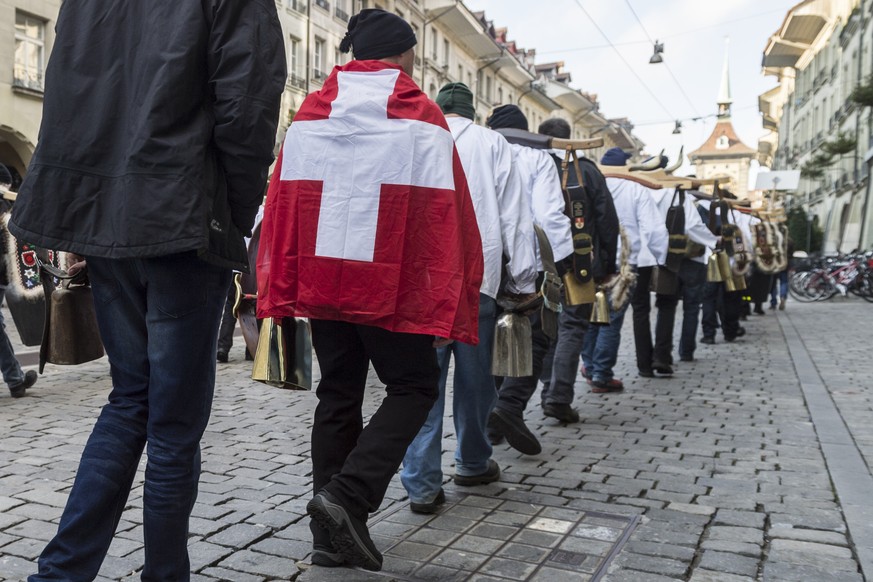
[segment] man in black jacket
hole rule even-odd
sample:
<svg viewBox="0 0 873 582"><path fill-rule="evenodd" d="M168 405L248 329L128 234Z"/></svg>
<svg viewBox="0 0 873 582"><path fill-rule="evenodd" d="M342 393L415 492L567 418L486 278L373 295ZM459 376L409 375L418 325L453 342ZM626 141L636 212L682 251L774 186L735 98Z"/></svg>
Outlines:
<svg viewBox="0 0 873 582"><path fill-rule="evenodd" d="M582 203L584 220L577 229L574 225L574 236L582 231L591 237L593 250L591 265L592 276L597 283L604 282L616 272L616 259L620 226L612 197L602 174L593 162L587 158L579 157L582 189L572 164L570 163L567 189L574 204ZM574 385L578 372L580 356L591 311L591 304L570 305L565 301L558 322L558 338L547 353L543 370L542 408L545 415L568 423L579 422L578 412L571 407L574 397ZM538 133L568 140L571 136L571 128L565 120L558 118L545 120L538 128ZM563 159L553 153L552 157L560 170Z"/></svg>
<svg viewBox="0 0 873 582"><path fill-rule="evenodd" d="M61 7L53 52L48 68L40 139L8 227L17 237L42 247L67 251L86 258L100 331L110 362L113 388L87 443L57 533L39 557L39 572L30 581L95 579L125 506L143 449L148 444L143 513L145 557L142 580L189 580L190 570L187 549L188 519L196 498L200 467L199 442L208 420L213 395L218 324L233 269L249 270L243 238L250 233L273 155L280 99L286 76L282 33L273 0L222 0L137 2L107 0L66 3Z"/></svg>

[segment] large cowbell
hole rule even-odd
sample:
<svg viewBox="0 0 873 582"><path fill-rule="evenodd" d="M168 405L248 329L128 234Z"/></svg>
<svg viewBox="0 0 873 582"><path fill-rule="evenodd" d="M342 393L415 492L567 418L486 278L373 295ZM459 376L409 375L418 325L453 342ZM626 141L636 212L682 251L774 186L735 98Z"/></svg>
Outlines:
<svg viewBox="0 0 873 582"><path fill-rule="evenodd" d="M496 323L492 359L492 374L496 376L511 377L526 377L532 375L533 371L531 329L530 321L527 316L511 312L504 312L498 318Z"/></svg>

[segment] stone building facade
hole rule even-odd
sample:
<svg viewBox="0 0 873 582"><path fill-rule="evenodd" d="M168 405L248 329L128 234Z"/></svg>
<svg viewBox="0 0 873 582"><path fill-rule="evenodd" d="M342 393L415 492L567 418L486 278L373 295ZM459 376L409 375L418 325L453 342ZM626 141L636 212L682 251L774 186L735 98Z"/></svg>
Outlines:
<svg viewBox="0 0 873 582"><path fill-rule="evenodd" d="M350 16L364 8L381 8L396 13L412 24L418 39L414 79L432 99L445 83L460 81L468 85L476 96L476 120L482 124L496 105L516 103L528 117L533 132L543 120L556 115L569 121L575 138L604 137L605 147L588 154L598 160L605 148L618 146L638 157L644 144L632 134L633 126L627 119L608 119L601 114L596 95L586 94L570 86L571 76L560 61L536 65L536 50L521 48L509 38L507 28L496 28L483 12L471 12L461 0L275 0L284 34L288 68L288 76L282 100L277 146L307 94L318 89L335 65L347 62L351 56L340 53L339 48ZM0 42L0 70L12 71L12 75L0 75L0 161L13 169L16 176L24 174L37 140L42 101L42 74L52 46L54 23L62 0L0 0Z"/></svg>
<svg viewBox="0 0 873 582"><path fill-rule="evenodd" d="M800 170L821 155L825 146L843 136L854 143L854 150L837 156L817 177L804 176L797 191L789 195L787 205L802 207L825 232L824 251L828 253L873 248L873 215L870 174L873 161L873 107L858 106L850 97L855 87L870 82L873 71L873 0L808 0L798 4L787 13L782 25L769 39L763 54L763 72L777 80L777 86L758 97L764 128L771 132L759 142L759 161L775 170Z"/></svg>

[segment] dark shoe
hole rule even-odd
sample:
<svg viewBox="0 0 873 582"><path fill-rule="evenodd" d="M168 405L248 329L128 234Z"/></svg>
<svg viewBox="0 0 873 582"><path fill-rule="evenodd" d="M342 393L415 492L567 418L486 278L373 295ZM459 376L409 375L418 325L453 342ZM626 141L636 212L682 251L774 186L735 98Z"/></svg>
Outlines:
<svg viewBox="0 0 873 582"><path fill-rule="evenodd" d="M503 443L505 439L504 435L494 423L492 419L494 415L490 415L486 425L486 434L489 441L492 446L496 446Z"/></svg>
<svg viewBox="0 0 873 582"><path fill-rule="evenodd" d="M786 302L786 298L781 298L779 304L778 308L780 311L784 311Z"/></svg>
<svg viewBox="0 0 873 582"><path fill-rule="evenodd" d="M737 337L742 337L746 335L746 330L744 327L740 326L737 331L736 336Z"/></svg>
<svg viewBox="0 0 873 582"><path fill-rule="evenodd" d="M255 359L254 358L250 351L246 348L244 357L246 361L252 361Z"/></svg>
<svg viewBox="0 0 873 582"><path fill-rule="evenodd" d="M694 357L690 355L684 355L680 356L680 361L685 362L692 362L694 361Z"/></svg>
<svg viewBox="0 0 873 582"><path fill-rule="evenodd" d="M313 548L311 556L311 563L317 566L333 568L345 566L346 562L342 555L333 548Z"/></svg>
<svg viewBox="0 0 873 582"><path fill-rule="evenodd" d="M14 386L10 385L9 387L10 393L13 398L19 398L26 395L26 390L34 385L38 377L37 371L29 370L24 375L22 382Z"/></svg>
<svg viewBox="0 0 873 582"><path fill-rule="evenodd" d="M672 375L674 372L670 364L661 362L653 362L652 368L654 372L663 375Z"/></svg>
<svg viewBox="0 0 873 582"><path fill-rule="evenodd" d="M765 315L765 312L761 306L756 306L754 310L754 313L758 315Z"/></svg>
<svg viewBox="0 0 873 582"><path fill-rule="evenodd" d="M580 373L586 380L590 380L591 376L587 371L585 366L583 363L580 368Z"/></svg>
<svg viewBox="0 0 873 582"><path fill-rule="evenodd" d="M597 394L619 392L624 390L624 384L619 380L614 378L607 381L598 381L596 380L592 382L592 392Z"/></svg>
<svg viewBox="0 0 873 582"><path fill-rule="evenodd" d="M769 308L771 311L776 309L777 305L775 303L771 303L769 307Z"/></svg>
<svg viewBox="0 0 873 582"><path fill-rule="evenodd" d="M645 370L639 369L638 373L640 377L649 378L653 378L655 375L653 371L651 370Z"/></svg>
<svg viewBox="0 0 873 582"><path fill-rule="evenodd" d="M227 363L229 359L228 352L226 351L219 350L217 353L216 358L217 362L223 363Z"/></svg>
<svg viewBox="0 0 873 582"><path fill-rule="evenodd" d="M548 417L554 418L565 423L577 423L580 419L579 413L568 404L550 403L543 403L542 408L543 414Z"/></svg>
<svg viewBox="0 0 873 582"><path fill-rule="evenodd" d="M371 539L365 521L358 518L351 514L329 492L322 490L308 503L306 508L308 515L329 532L331 543L341 557L349 565L362 567L368 570L375 571L381 570L383 561L382 556Z"/></svg>
<svg viewBox="0 0 873 582"><path fill-rule="evenodd" d="M477 475L466 476L455 474L453 478L455 484L459 486L472 486L483 485L495 482L500 479L501 474L499 466L493 459L489 459L486 471Z"/></svg>
<svg viewBox="0 0 873 582"><path fill-rule="evenodd" d="M433 501L422 503L410 502L410 508L413 513L424 514L432 514L436 512L440 506L444 504L446 500L444 491L441 487Z"/></svg>
<svg viewBox="0 0 873 582"><path fill-rule="evenodd" d="M704 344L711 345L715 344L716 342L715 338L711 336L705 336L700 339L700 343Z"/></svg>
<svg viewBox="0 0 873 582"><path fill-rule="evenodd" d="M730 343L734 342L737 338L736 336L725 336L725 338L724 338L726 342Z"/></svg>
<svg viewBox="0 0 873 582"><path fill-rule="evenodd" d="M522 418L496 408L491 414L489 420L506 439L508 444L513 448L524 454L531 455L537 455L543 450L538 440L527 427Z"/></svg>

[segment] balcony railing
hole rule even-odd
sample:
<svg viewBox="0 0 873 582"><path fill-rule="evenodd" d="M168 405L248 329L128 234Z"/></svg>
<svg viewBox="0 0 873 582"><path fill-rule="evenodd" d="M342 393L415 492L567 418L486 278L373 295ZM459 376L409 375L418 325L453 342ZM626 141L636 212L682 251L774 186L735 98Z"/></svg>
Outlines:
<svg viewBox="0 0 873 582"><path fill-rule="evenodd" d="M344 10L338 6L335 9L335 16L344 22L348 22L348 21L350 17L348 13Z"/></svg>
<svg viewBox="0 0 873 582"><path fill-rule="evenodd" d="M288 0L288 8L294 11L302 14L306 14L306 4L305 0Z"/></svg>
<svg viewBox="0 0 873 582"><path fill-rule="evenodd" d="M315 81L319 82L323 81L326 77L325 73L319 69L313 67L312 72L312 79Z"/></svg>
<svg viewBox="0 0 873 582"><path fill-rule="evenodd" d="M302 77L293 73L289 78L289 80L292 86L306 91L306 80Z"/></svg>

